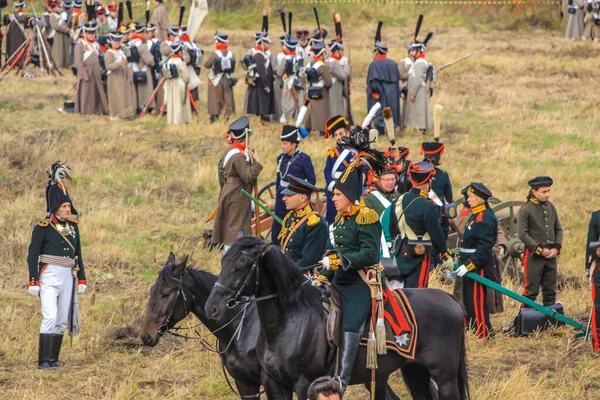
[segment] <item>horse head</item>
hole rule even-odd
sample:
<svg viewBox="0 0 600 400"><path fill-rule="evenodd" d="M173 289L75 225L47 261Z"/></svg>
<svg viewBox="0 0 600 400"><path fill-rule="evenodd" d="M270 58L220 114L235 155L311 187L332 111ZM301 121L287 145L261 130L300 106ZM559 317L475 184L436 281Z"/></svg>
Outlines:
<svg viewBox="0 0 600 400"><path fill-rule="evenodd" d="M166 263L163 268L159 273L156 281L150 291L150 296L146 312L145 318L140 331L140 336L144 345L153 347L157 344L161 335L165 334L168 330L172 328L180 321L186 317L191 308L189 302L183 291L183 279L187 272L188 268L187 263L188 259L187 255L180 263L177 263L174 254L170 253Z"/></svg>
<svg viewBox="0 0 600 400"><path fill-rule="evenodd" d="M256 295L258 289L257 285L260 272L259 265L261 261L272 248L272 244L266 243L259 239L254 237L243 237L236 241L222 258L221 263L221 270L217 282L210 295L206 304L205 310L208 317L218 322L222 322L228 313L228 310L235 307L240 301Z"/></svg>

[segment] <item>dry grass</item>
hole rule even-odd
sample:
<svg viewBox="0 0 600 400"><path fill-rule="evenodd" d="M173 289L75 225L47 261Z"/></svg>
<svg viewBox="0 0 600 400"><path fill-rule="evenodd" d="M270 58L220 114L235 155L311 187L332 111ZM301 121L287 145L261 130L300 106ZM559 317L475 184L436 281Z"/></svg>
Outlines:
<svg viewBox="0 0 600 400"><path fill-rule="evenodd" d="M64 78L39 77L28 81L5 75L0 82L0 218L2 222L0 280L0 348L7 352L0 364L0 399L55 399L69 397L97 399L234 398L226 386L217 357L204 351L198 344L166 337L155 349L140 348L136 334L150 287L168 252L191 253L199 266L218 272L218 257L198 248L206 218L215 205L217 195L216 162L224 150L225 123L210 125L204 111L190 125L178 128L166 126L164 120L153 116L131 122L111 123L106 118L59 114L55 111L70 95L73 78L67 70ZM563 275L580 277L583 271L585 235L590 212L598 207L593 196L600 188L597 178L599 165L597 95L600 91L596 60L587 56L598 50L593 43L564 43L559 34L518 25L520 33L505 30L511 25L485 16L477 26L471 17L484 15L457 8L434 24L431 17L453 9L429 9L423 30L436 29L429 58L438 66L488 44L493 50L441 72L433 102L444 105L443 140L447 146L443 165L450 173L456 192L471 180L483 181L501 199L524 199L527 179L538 174L552 174L556 182L552 194L565 230L564 250L559 263ZM32 225L44 215L45 168L57 158L72 165L76 178L69 188L77 207L84 215L81 225L90 291L81 298L84 324L80 336L62 351L63 369L39 372L36 368L39 301L26 296L26 253ZM474 399L595 399L600 397L600 362L590 354L589 345L574 342L572 329L563 328L524 340L501 335L486 344L468 337L471 384ZM365 116L365 77L376 18L398 11L390 5L372 9L362 5L346 18L354 23L345 27L354 68L353 101L357 120ZM252 121L254 143L266 167L259 180L262 185L273 179L280 127ZM383 34L396 61L403 57L416 12L410 7L397 13L396 28L388 18ZM229 28L237 57L249 45L254 27L234 13L210 15L198 39L207 48L216 22L230 18L245 30ZM568 315L584 322L590 310L589 289L568 287L559 294ZM300 147L312 156L317 171L322 171L326 149L333 144L312 136ZM492 317L495 328L510 323L517 311L517 303L508 300L506 312ZM409 132L398 142L410 148L416 160L421 134ZM352 387L347 399L367 399L364 390ZM394 377L391 384L406 399L407 395L400 378ZM313 25L309 11L301 10L299 24ZM243 104L243 83L237 87L238 111ZM205 109L206 97L204 84L199 108Z"/></svg>

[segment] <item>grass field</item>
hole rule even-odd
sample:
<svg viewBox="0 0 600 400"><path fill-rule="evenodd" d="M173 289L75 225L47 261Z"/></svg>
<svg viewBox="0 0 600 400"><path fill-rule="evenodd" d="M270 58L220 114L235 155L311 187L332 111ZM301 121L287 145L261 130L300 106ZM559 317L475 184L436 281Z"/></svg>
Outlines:
<svg viewBox="0 0 600 400"><path fill-rule="evenodd" d="M206 219L218 200L217 161L225 149L226 123L209 124L206 112L206 71L202 72L200 112L187 127L168 127L163 118L153 116L118 124L101 117L57 113L63 101L72 98L73 75L66 70L63 78L41 76L27 81L9 74L0 78L0 305L0 348L7 353L0 362L0 399L192 399L235 398L224 381L218 357L205 351L199 344L165 336L156 348L143 348L137 334L150 288L170 250L179 256L192 253L196 266L218 273L219 254L208 253L199 246ZM595 195L600 189L597 177L600 166L598 100L600 89L596 43L563 41L558 24L558 5L525 10L516 6L490 9L427 8L423 34L434 29L429 58L437 67L488 44L492 49L439 74L433 102L443 105L442 138L447 147L442 166L450 173L456 195L469 181L482 181L501 199L525 199L529 178L543 174L553 176L552 202L556 203L566 235L558 269L567 277L583 276L585 240L590 213L600 207ZM44 214L45 169L56 159L69 163L76 175L68 190L82 216L81 228L89 289L81 298L83 327L71 346L65 344L61 356L64 367L50 371L37 371L37 341L41 317L39 299L28 297L26 256L32 227ZM559 328L522 340L501 334L485 344L469 336L467 348L473 399L600 399L600 361L591 354L589 343L575 342L573 329ZM358 121L366 115L365 78L377 19L384 18L383 38L390 48L390 56L398 61L403 57L419 11L416 7L347 5L340 8L354 72L352 103ZM254 30L260 26L260 17L251 18L238 11L209 15L197 39L208 50L215 28L231 33L231 43L238 59L251 44ZM259 179L261 186L274 179L280 127L252 120L253 142L265 167ZM558 295L570 317L587 322L591 304L588 286L568 286ZM312 157L322 187L325 152L333 143L311 135L300 147ZM506 300L506 312L492 317L495 328L510 324L517 312L518 303ZM420 133L407 131L398 143L411 149L411 159L419 159ZM299 20L294 25L313 27L312 13L308 6L293 8ZM348 390L347 399L368 399L366 392L359 387ZM241 115L244 87L242 79L236 88L237 113ZM400 378L395 376L391 386L404 398L409 397ZM329 29L332 6L323 6L322 15ZM272 19L272 37L279 36L281 30L275 15ZM519 290L513 281L504 285Z"/></svg>

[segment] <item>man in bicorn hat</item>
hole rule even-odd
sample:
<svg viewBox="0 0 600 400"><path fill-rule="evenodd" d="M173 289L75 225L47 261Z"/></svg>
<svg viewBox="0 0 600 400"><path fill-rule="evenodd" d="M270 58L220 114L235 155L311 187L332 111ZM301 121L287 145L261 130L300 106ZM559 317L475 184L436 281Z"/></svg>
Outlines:
<svg viewBox="0 0 600 400"><path fill-rule="evenodd" d="M328 223L332 223L336 215L336 210L332 200L333 186L335 182L343 173L353 159L354 155L350 150L341 147L342 138L350 135L348 123L343 116L339 115L327 120L325 135L327 137L332 136L336 142L335 146L331 147L327 153L326 157L326 161L324 169L324 176L327 187L327 207L326 218Z"/></svg>
<svg viewBox="0 0 600 400"><path fill-rule="evenodd" d="M442 255L444 269L452 269L454 262L446 246L446 239L439 222L439 209L428 196L431 189L431 179L436 173L434 165L425 161L410 165L408 175L413 186L410 191L401 196L396 200L390 220L390 232L395 239L395 252L399 276L403 281L404 288L426 288L428 284L431 262L431 255L434 250Z"/></svg>
<svg viewBox="0 0 600 400"><path fill-rule="evenodd" d="M235 71L235 59L233 54L228 48L228 42L229 38L227 34L216 32L214 37L215 45L215 51L208 54L204 62L204 67L209 69L207 91L208 89L208 110L211 122L215 122L219 115L222 113L229 116L235 113L235 104L233 87L238 80L230 75Z"/></svg>
<svg viewBox="0 0 600 400"><path fill-rule="evenodd" d="M83 114L97 114L101 115L106 113L108 106L103 83L99 55L99 46L96 40L96 33L97 27L95 23L86 23L82 29L84 33L84 38L79 39L75 47L74 63L77 69L77 79L75 101L75 112Z"/></svg>
<svg viewBox="0 0 600 400"><path fill-rule="evenodd" d="M330 54L327 63L331 70L332 85L329 91L329 99L330 97L329 109L330 117L340 115L348 118L347 100L349 95L347 92L349 87L348 82L351 78L351 67L348 58L344 56L344 41L335 39L329 43Z"/></svg>
<svg viewBox="0 0 600 400"><path fill-rule="evenodd" d="M38 222L33 231L27 259L29 270L28 292L31 296L40 297L43 317L40 329L38 368L43 369L59 366L58 360L65 330L69 329L70 333L76 334L79 321L76 293L84 294L87 285L82 255L80 231L74 217L80 215L73 206L63 180L70 179L70 170L56 161L49 170L50 180L46 190L47 218ZM72 272L76 271L76 282Z"/></svg>
<svg viewBox="0 0 600 400"><path fill-rule="evenodd" d="M257 32L254 37L256 45L248 54L252 56L254 67L254 77L253 84L248 84L247 95L246 113L260 116L262 121L270 121L270 116L274 110L273 87L273 68L268 51L271 43L271 41L265 32Z"/></svg>
<svg viewBox="0 0 600 400"><path fill-rule="evenodd" d="M382 108L390 107L392 112L394 126L400 126L401 122L400 107L400 91L399 87L400 79L400 75L397 63L387 56L388 51L388 47L382 43L376 42L373 52L373 60L369 66L367 76L367 108L370 109L377 103L381 103ZM374 119L373 124L380 134L385 134L385 126L382 113L378 113Z"/></svg>
<svg viewBox="0 0 600 400"><path fill-rule="evenodd" d="M320 261L328 243L328 225L324 217L313 209L310 200L312 194L318 189L307 181L288 174L287 179L288 185L282 192L284 202L288 212L284 217L281 230L278 236L281 244L281 249L300 269L316 264ZM310 275L311 270L304 273Z"/></svg>
<svg viewBox="0 0 600 400"><path fill-rule="evenodd" d="M323 40L315 42L312 47L313 57L312 61L308 63L304 71L304 75L307 82L307 97L311 100L311 105L305 125L309 131L319 131L324 135L326 122L330 115L329 108L329 90L332 85L332 81L330 69L325 62L326 49Z"/></svg>
<svg viewBox="0 0 600 400"><path fill-rule="evenodd" d="M306 180L312 185L316 184L316 179L313 165L310 156L298 149L299 143L306 135L304 128L290 125L284 125L280 136L282 153L277 158L276 192L275 213L279 218L283 218L287 214L285 202L283 200L283 191L288 187L289 183L287 179L287 175L292 175L297 178ZM280 243L279 234L282 226L274 219L272 227L272 241L275 245Z"/></svg>
<svg viewBox="0 0 600 400"><path fill-rule="evenodd" d="M169 22L168 12L166 8L163 4L163 0L156 0L155 3L156 8L154 10L150 19L151 24L157 27L157 31L156 35L158 39L162 42L167 40L168 36Z"/></svg>
<svg viewBox="0 0 600 400"><path fill-rule="evenodd" d="M550 306L556 304L557 259L562 247L563 233L556 208L549 200L551 187L554 181L548 176L539 176L527 182L531 188L527 197L527 201L519 211L517 217L519 238L525 245L525 253L523 257L524 279L524 286L523 295L535 301L541 284L542 290L542 298L544 306Z"/></svg>
<svg viewBox="0 0 600 400"><path fill-rule="evenodd" d="M24 14L25 0L17 0L14 4L14 9L13 13L4 15L4 23L7 27L6 34L6 60L8 60L20 47L25 41L27 36L25 31L28 27L29 18ZM20 66L24 61L24 57L15 65Z"/></svg>
<svg viewBox="0 0 600 400"><path fill-rule="evenodd" d="M219 161L218 168L218 174L221 190L219 194L218 207L214 222L212 240L214 244L223 244L226 252L239 235L250 235L252 211L250 200L242 193L241 189L251 192L263 167L260 163L257 151L251 151L247 146L251 132L248 117L240 117L229 126L227 140L230 146Z"/></svg>

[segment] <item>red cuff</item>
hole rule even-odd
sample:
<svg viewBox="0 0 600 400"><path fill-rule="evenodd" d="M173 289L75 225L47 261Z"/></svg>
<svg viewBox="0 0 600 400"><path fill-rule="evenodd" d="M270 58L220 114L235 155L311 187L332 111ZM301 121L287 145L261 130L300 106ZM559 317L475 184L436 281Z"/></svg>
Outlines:
<svg viewBox="0 0 600 400"><path fill-rule="evenodd" d="M28 286L40 286L39 280L34 281L33 279L28 282Z"/></svg>
<svg viewBox="0 0 600 400"><path fill-rule="evenodd" d="M373 98L378 99L379 99L380 95L377 93L373 93L372 96Z"/></svg>
<svg viewBox="0 0 600 400"><path fill-rule="evenodd" d="M85 279L80 279L79 281L78 279L78 284L82 284L87 285L87 283Z"/></svg>

